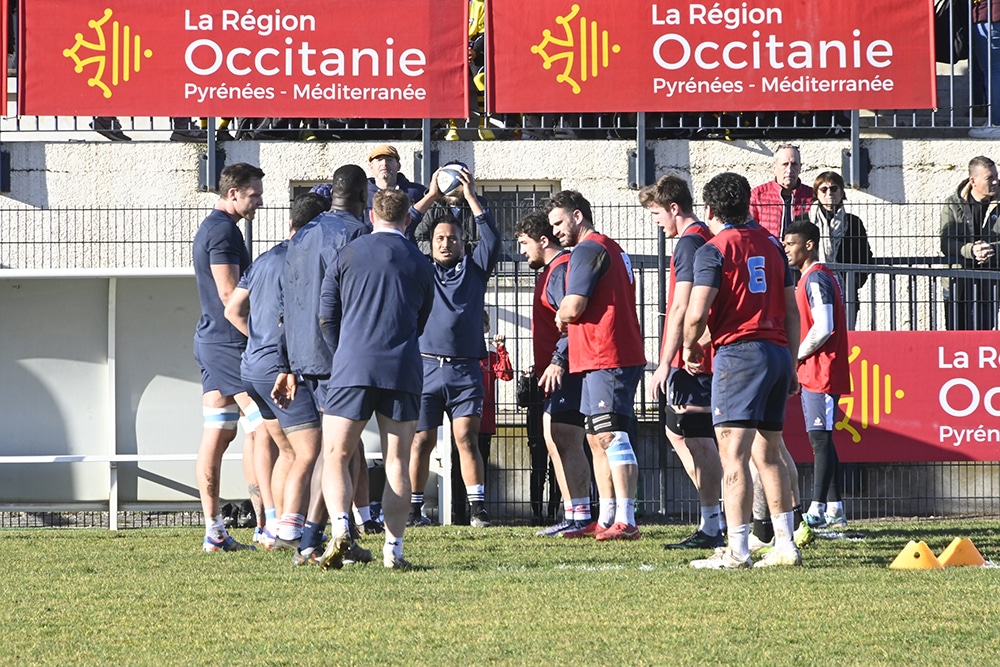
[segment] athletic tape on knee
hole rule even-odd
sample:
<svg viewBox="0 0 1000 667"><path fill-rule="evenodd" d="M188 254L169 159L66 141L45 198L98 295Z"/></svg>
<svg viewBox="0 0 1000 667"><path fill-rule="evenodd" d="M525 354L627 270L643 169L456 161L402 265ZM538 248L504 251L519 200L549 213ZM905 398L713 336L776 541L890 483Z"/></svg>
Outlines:
<svg viewBox="0 0 1000 667"><path fill-rule="evenodd" d="M606 451L610 467L614 468L629 465L637 465L637 460L633 449L630 443L627 433L622 431L613 431L614 438Z"/></svg>
<svg viewBox="0 0 1000 667"><path fill-rule="evenodd" d="M250 433L265 422L257 405L252 400L244 410L244 417L240 420L246 432Z"/></svg>
<svg viewBox="0 0 1000 667"><path fill-rule="evenodd" d="M213 428L225 430L235 430L239 417L239 410L238 406L234 404L220 408L215 408L203 406L203 412L204 426L207 428Z"/></svg>

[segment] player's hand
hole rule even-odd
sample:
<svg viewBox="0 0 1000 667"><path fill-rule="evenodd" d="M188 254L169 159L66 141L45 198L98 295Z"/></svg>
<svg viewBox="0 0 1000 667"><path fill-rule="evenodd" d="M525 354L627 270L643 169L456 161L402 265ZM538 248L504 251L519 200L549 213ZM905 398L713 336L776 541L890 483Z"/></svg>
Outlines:
<svg viewBox="0 0 1000 667"><path fill-rule="evenodd" d="M796 375L793 375L789 384L789 388L788 397L794 397L800 393L800 386Z"/></svg>
<svg viewBox="0 0 1000 667"><path fill-rule="evenodd" d="M272 388L271 397L275 404L284 410L294 400L297 389L297 381L295 375L291 373L279 373Z"/></svg>
<svg viewBox="0 0 1000 667"><path fill-rule="evenodd" d="M504 345L505 341L505 335L501 333L494 334L493 341L494 345L498 347Z"/></svg>
<svg viewBox="0 0 1000 667"><path fill-rule="evenodd" d="M428 185L428 189L427 194L436 200L442 198L443 194L438 185L438 177L440 170L440 168L433 173L433 174Z"/></svg>
<svg viewBox="0 0 1000 667"><path fill-rule="evenodd" d="M464 167L456 172L457 179L463 184L463 192L466 199L472 198L476 199L475 188L475 180L471 171Z"/></svg>
<svg viewBox="0 0 1000 667"><path fill-rule="evenodd" d="M700 344L696 342L689 347L684 347L683 352L683 359L685 363L686 370L693 375L702 372L705 358L704 350Z"/></svg>
<svg viewBox="0 0 1000 667"><path fill-rule="evenodd" d="M566 370L556 364L550 364L543 373L539 381L539 385L543 390L546 396L561 388L563 376Z"/></svg>
<svg viewBox="0 0 1000 667"><path fill-rule="evenodd" d="M557 314L555 318L555 322L556 326L560 333L564 333L568 325L565 321L561 320Z"/></svg>
<svg viewBox="0 0 1000 667"><path fill-rule="evenodd" d="M657 368L652 377L649 389L649 395L652 400L658 400L661 395L666 396L667 390L667 383L670 367L668 364L660 364Z"/></svg>

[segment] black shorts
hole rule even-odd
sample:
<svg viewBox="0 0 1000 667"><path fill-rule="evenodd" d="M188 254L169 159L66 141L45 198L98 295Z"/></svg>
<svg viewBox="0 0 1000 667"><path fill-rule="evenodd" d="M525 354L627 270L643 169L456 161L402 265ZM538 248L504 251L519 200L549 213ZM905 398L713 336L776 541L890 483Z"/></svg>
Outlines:
<svg viewBox="0 0 1000 667"><path fill-rule="evenodd" d="M665 425L670 432L685 438L715 438L715 433L711 412L688 412L678 413L668 403L665 413Z"/></svg>

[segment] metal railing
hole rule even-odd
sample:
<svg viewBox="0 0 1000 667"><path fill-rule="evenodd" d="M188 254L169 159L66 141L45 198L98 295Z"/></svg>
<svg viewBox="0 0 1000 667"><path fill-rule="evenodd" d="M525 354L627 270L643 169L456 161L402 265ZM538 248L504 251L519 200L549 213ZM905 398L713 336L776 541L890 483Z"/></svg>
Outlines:
<svg viewBox="0 0 1000 667"><path fill-rule="evenodd" d="M190 242L206 210L187 208L153 208L145 209L0 209L6 232L0 239L0 263L8 267L42 269L79 268L130 268L140 271L190 266ZM853 272L870 275L857 296L855 329L864 330L943 330L960 305L949 300L948 287L957 279L976 279L989 292L972 292L973 300L997 302L1000 272L983 270L972 271L951 269L938 252L937 221L941 204L852 204L852 212L866 220L877 259L874 265L833 265L849 274L845 293L854 294ZM901 464L845 464L843 474L852 518L932 514L998 514L998 467L995 463L913 463ZM594 210L599 229L616 238L633 257L640 319L648 360L656 360L664 308L663 288L672 240L662 242L644 211L637 206L598 206ZM487 491L493 513L500 517L525 519L549 507L549 500L531 502L532 451L525 425L525 411L516 405L514 383L499 383L497 401L499 430L494 440L495 459L488 468ZM697 518L697 500L678 460L666 444L660 423L661 407L650 400L644 383L637 392L635 408L638 421L636 447L641 465L640 512L687 521ZM505 333L516 370L525 372L530 364L530 311L534 274L519 257L511 227L522 214L539 203L539 197L523 196L519 204L497 206L495 212L505 239L504 259L490 285L487 298L495 331ZM286 217L282 208L261 209L254 224L254 256L282 238ZM810 489L811 465L800 465L801 489ZM900 235L897 220L908 220L908 228L926 232Z"/></svg>
<svg viewBox="0 0 1000 667"><path fill-rule="evenodd" d="M859 133L863 128L923 130L927 137L938 136L941 129L965 130L987 122L993 93L991 77L981 74L992 70L993 50L985 50L985 63L977 61L971 34L977 28L970 13L975 0L947 3L946 13L936 19L935 30L939 41L953 35L953 48L938 47L937 77L938 107L932 110L862 110L852 116L852 110L832 111L793 110L761 112L719 111L712 113L622 113L486 114L482 101L474 102L468 119L394 119L238 118L218 133L219 140L240 139L273 140L414 140L429 132L428 140L454 140L612 138L631 139L644 132L648 138L707 139L840 137ZM38 133L74 134L78 137L95 137L91 117L17 117L16 112L17 71L9 70L13 93L0 120L0 138L4 141L34 140ZM146 117L120 117L115 127L131 139L162 140L182 130L176 141L207 140L203 125L186 118ZM209 119L208 127L217 128L214 119Z"/></svg>

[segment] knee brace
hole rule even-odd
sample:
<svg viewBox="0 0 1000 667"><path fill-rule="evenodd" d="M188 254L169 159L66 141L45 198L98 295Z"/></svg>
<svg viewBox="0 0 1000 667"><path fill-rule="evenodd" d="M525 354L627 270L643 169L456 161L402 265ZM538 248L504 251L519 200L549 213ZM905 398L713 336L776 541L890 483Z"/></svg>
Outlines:
<svg viewBox="0 0 1000 667"><path fill-rule="evenodd" d="M623 431L613 431L613 439L606 451L610 467L614 468L629 465L637 465L637 460L627 433Z"/></svg>
<svg viewBox="0 0 1000 667"><path fill-rule="evenodd" d="M219 408L215 408L203 406L203 411L204 427L225 430L235 430L240 414L238 405L234 404Z"/></svg>
<svg viewBox="0 0 1000 667"><path fill-rule="evenodd" d="M600 433L625 431L629 430L632 424L632 418L628 416L614 413L607 413L596 415L587 415L585 419L586 432L591 435L595 435Z"/></svg>
<svg viewBox="0 0 1000 667"><path fill-rule="evenodd" d="M243 426L246 433L252 433L258 427L264 423L264 420L259 409L255 403L251 400L247 407L243 410L244 414L240 421Z"/></svg>

